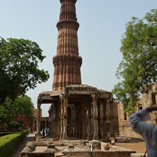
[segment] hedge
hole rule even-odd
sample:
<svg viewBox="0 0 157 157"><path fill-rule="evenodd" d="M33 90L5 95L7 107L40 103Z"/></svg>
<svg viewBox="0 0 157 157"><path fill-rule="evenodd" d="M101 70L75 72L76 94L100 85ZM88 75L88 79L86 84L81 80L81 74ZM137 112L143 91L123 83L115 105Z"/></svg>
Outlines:
<svg viewBox="0 0 157 157"><path fill-rule="evenodd" d="M12 133L13 132L0 132L0 136L4 136Z"/></svg>
<svg viewBox="0 0 157 157"><path fill-rule="evenodd" d="M12 134L0 137L0 157L8 157L14 150L20 142L25 136L27 134L27 130L23 130L25 131L16 132Z"/></svg>

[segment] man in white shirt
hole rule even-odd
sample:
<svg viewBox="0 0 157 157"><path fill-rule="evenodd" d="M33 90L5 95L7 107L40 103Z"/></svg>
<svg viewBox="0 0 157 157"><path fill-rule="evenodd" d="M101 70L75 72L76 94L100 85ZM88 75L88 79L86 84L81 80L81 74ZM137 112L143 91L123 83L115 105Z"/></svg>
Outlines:
<svg viewBox="0 0 157 157"><path fill-rule="evenodd" d="M144 140L145 140L146 146L148 157L157 157L157 127L156 125L148 124L144 121L150 120L151 119L149 113L153 111L157 111L157 105L153 105L153 106L148 107L139 111L135 113L129 117L129 121L131 126L134 131L143 136Z"/></svg>

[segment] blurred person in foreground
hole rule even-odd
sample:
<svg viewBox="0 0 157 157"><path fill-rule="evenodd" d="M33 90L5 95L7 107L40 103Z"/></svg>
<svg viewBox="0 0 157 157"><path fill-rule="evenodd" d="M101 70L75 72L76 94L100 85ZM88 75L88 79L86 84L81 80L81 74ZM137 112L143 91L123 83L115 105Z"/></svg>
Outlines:
<svg viewBox="0 0 157 157"><path fill-rule="evenodd" d="M132 128L135 132L139 134L144 138L146 145L146 146L148 157L157 157L157 125L149 124L148 124L145 122L151 119L151 118L149 114L149 113L153 111L157 111L157 105L153 105L153 106L148 107L137 112L133 114L129 117L129 121Z"/></svg>

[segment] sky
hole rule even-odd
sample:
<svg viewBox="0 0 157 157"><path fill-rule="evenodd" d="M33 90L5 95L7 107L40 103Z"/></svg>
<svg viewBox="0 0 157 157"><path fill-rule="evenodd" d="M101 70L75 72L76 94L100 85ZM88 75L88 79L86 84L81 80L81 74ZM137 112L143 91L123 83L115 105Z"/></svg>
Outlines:
<svg viewBox="0 0 157 157"><path fill-rule="evenodd" d="M115 75L117 68L122 59L122 55L120 51L122 37L126 30L126 23L130 21L133 16L142 19L146 13L153 9L157 9L157 0L77 0L76 9L77 18L80 25L78 32L79 54L83 58L83 63L81 69L82 84L86 84L104 90L111 91L118 82L118 80ZM39 68L48 71L50 75L49 81L41 84L37 84L36 88L25 93L30 96L36 109L37 106L37 98L39 94L44 91L51 91L52 87L54 68L52 63L52 59L56 54L58 31L55 24L59 21L60 7L60 0L0 0L0 36L6 39L9 38L28 39L36 42L43 51L43 55L46 57L42 63L39 63ZM48 116L48 112L49 104L42 104L43 116Z"/></svg>

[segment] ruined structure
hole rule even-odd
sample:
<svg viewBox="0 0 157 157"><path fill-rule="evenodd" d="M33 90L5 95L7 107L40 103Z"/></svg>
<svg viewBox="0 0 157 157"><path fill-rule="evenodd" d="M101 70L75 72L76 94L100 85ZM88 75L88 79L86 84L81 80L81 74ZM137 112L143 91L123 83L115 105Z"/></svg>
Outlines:
<svg viewBox="0 0 157 157"><path fill-rule="evenodd" d="M57 54L53 58L54 69L54 73L53 86L52 91L40 93L38 97L38 134L40 134L41 124L41 104L48 103L52 103L49 112L49 121L50 135L52 138L64 140L62 139L97 139L108 140L109 136L115 137L115 129L118 133L118 124L117 105L113 101L113 96L111 92L104 91L88 85L83 85L81 82L81 70L82 58L79 56L77 32L79 27L76 16L75 6L76 0L60 0L61 4L61 8L59 21L57 24L58 31L58 35Z"/></svg>
<svg viewBox="0 0 157 157"><path fill-rule="evenodd" d="M120 136L127 137L143 138L140 135L133 131L129 123L129 119L127 115L124 113L123 104L119 104L118 107L119 123L119 128ZM135 108L135 112L143 108L144 108L157 104L157 83L153 83L155 84L152 84L151 89L147 92L149 93L143 93L141 99L140 97L140 101L138 103L137 107ZM150 113L151 115L151 121L147 122L155 125L157 124L157 111L156 113L155 111Z"/></svg>
<svg viewBox="0 0 157 157"><path fill-rule="evenodd" d="M135 151L121 147L117 146L110 146L106 143L95 140L94 141L78 140L68 140L56 141L50 140L46 141L40 140L42 141L28 143L26 147L24 148L20 154L20 157L140 157L144 154L136 154Z"/></svg>

